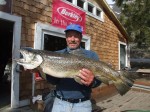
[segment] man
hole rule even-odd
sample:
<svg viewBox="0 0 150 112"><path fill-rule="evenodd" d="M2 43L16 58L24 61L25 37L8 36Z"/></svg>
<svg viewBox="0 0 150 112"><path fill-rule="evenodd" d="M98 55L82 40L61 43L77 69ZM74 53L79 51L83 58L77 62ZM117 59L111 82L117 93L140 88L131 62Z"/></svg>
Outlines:
<svg viewBox="0 0 150 112"><path fill-rule="evenodd" d="M78 76L81 78L82 85L78 83L73 79L68 78L64 78L60 79L61 78L55 78L48 75L46 75L46 80L50 82L51 83L56 85L56 98L55 98L52 110L52 112L91 112L92 110L91 102L90 100L91 92L91 88L99 86L101 82L97 80L94 76L93 72L85 68L81 68L80 73ZM65 31L66 35L67 48L64 49L56 52L66 53L70 53L68 52L79 49L82 50L83 53L85 57L90 58L97 60L98 60L98 57L96 53L92 51L86 50L82 48L80 46L82 38L82 30L80 25L75 24L71 24L67 26Z"/></svg>

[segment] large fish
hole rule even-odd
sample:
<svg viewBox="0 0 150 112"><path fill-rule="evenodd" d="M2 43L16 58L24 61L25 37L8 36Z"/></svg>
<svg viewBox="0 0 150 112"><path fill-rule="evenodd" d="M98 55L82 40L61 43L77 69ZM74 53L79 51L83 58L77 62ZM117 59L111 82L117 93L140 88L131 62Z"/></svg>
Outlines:
<svg viewBox="0 0 150 112"><path fill-rule="evenodd" d="M87 58L83 56L82 51L74 51L74 53L66 53L68 54L53 52L49 51L39 50L28 48L23 48L19 50L21 51L20 52L23 56L23 58L17 59L14 60L20 65L21 65L26 69L32 69L39 68L43 71L42 72L55 77L62 78L74 78L75 80L76 81L81 84L80 79L78 76L79 72L80 69L85 68L89 69L90 70L94 73L96 78L102 81L103 83L108 84L109 84L110 81L114 84L120 94L120 95L124 95L132 86L133 85L133 81L126 77L125 76L126 73L122 72L118 72L116 71L107 64L101 61L98 61Z"/></svg>

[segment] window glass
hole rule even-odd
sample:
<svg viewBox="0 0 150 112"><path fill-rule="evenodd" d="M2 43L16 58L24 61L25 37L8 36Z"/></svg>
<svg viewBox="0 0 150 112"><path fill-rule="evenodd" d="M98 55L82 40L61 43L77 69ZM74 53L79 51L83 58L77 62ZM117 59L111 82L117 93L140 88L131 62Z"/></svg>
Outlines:
<svg viewBox="0 0 150 112"><path fill-rule="evenodd" d="M90 4L88 2L88 11L92 13L93 13L93 9L94 7Z"/></svg>
<svg viewBox="0 0 150 112"><path fill-rule="evenodd" d="M53 51L61 50L62 49L66 48L67 44L66 43L66 39L64 38L59 37L51 35L45 34L44 35L44 50ZM84 48L85 48L85 42L81 42L81 47Z"/></svg>
<svg viewBox="0 0 150 112"><path fill-rule="evenodd" d="M84 6L84 1L80 0L77 0L77 6L80 6L78 7L83 8Z"/></svg>
<svg viewBox="0 0 150 112"><path fill-rule="evenodd" d="M44 50L55 51L63 49L66 47L66 42L65 38L58 37L51 35L45 34L44 37Z"/></svg>
<svg viewBox="0 0 150 112"><path fill-rule="evenodd" d="M67 1L72 3L72 0L65 0Z"/></svg>
<svg viewBox="0 0 150 112"><path fill-rule="evenodd" d="M94 5L94 4L87 0L64 0L67 1L76 6L80 8L81 8L86 11L88 15L92 16L98 19L104 19L102 18L103 14L102 16L102 10L98 7Z"/></svg>
<svg viewBox="0 0 150 112"><path fill-rule="evenodd" d="M126 67L126 52L125 47L127 46L120 44L120 69L124 69L122 68Z"/></svg>
<svg viewBox="0 0 150 112"><path fill-rule="evenodd" d="M100 16L99 17L101 16L101 11L98 9L96 9L96 16Z"/></svg>

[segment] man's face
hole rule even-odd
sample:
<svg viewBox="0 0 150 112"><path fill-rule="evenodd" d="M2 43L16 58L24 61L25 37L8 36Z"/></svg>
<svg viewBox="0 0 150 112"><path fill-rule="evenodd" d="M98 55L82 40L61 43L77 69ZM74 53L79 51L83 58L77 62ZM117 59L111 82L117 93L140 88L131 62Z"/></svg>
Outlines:
<svg viewBox="0 0 150 112"><path fill-rule="evenodd" d="M66 38L67 46L71 49L76 49L80 47L81 40L82 38L82 34L76 31L67 31L66 34Z"/></svg>

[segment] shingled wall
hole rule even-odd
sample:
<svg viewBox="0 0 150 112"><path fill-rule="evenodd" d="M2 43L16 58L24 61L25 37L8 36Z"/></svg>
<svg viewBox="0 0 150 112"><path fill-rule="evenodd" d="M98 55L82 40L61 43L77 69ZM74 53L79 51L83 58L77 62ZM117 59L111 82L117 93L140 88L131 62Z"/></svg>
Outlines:
<svg viewBox="0 0 150 112"><path fill-rule="evenodd" d="M91 38L91 50L94 50L99 56L101 60L112 64L114 68L118 69L118 43L119 41L126 42L126 40L110 18L105 14L104 17L104 22L103 22L92 17L88 15L86 15L86 35L89 35ZM13 0L13 4L12 11L13 15L16 15L22 17L22 21L21 38L21 46L24 47L28 46L29 47L33 47L34 39L34 37L35 23L40 22L46 24L51 24L52 14L52 0ZM23 99L30 98L32 94L32 76L30 73L26 72L23 71L20 75L20 99ZM41 83L37 82L35 87L36 89L36 94L41 92L42 93L44 89L49 89L49 85L48 87L46 81L42 81Z"/></svg>

